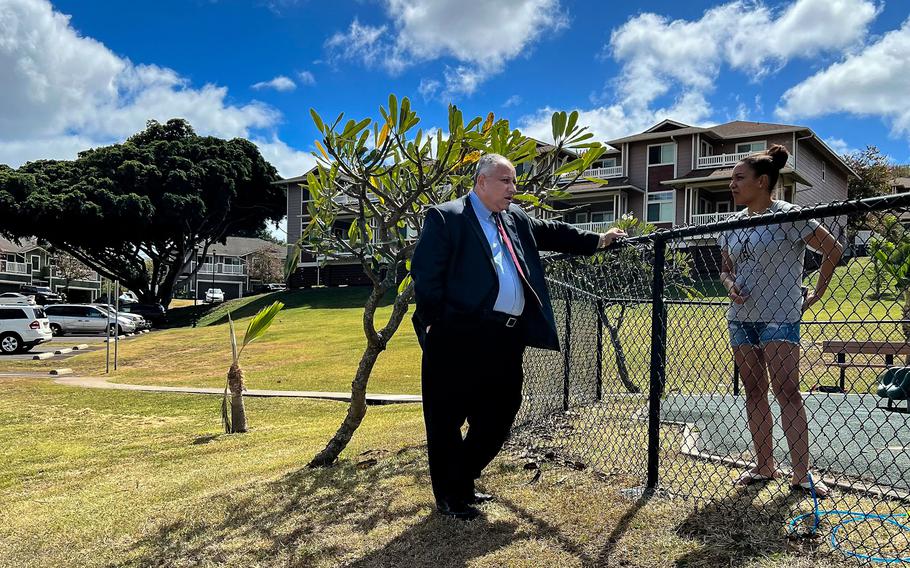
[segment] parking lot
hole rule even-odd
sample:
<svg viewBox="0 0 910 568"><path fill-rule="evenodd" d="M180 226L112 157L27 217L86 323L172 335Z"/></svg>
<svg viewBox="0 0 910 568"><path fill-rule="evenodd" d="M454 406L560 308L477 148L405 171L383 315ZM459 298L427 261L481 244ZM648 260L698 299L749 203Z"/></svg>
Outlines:
<svg viewBox="0 0 910 568"><path fill-rule="evenodd" d="M16 360L33 360L36 355L46 354L50 355L59 350L73 349L74 347L85 346L60 355L56 355L55 359L65 359L74 356L87 350L102 349L105 347L105 341L107 337L103 335L70 335L72 336L56 337L50 341L36 346L29 351L24 353L10 354L4 354L0 353L0 366L3 361ZM128 341L130 338L122 338L121 341Z"/></svg>

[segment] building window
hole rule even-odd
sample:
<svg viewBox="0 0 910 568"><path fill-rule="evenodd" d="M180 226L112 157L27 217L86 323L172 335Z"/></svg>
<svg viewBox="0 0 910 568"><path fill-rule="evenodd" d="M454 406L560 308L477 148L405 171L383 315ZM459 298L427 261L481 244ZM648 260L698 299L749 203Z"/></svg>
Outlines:
<svg viewBox="0 0 910 568"><path fill-rule="evenodd" d="M709 143L705 141L701 141L701 157L713 156L714 152L713 147Z"/></svg>
<svg viewBox="0 0 910 568"><path fill-rule="evenodd" d="M32 271L36 272L41 270L41 261L40 256L36 255L32 255L34 256L31 256L31 265Z"/></svg>
<svg viewBox="0 0 910 568"><path fill-rule="evenodd" d="M586 212L582 213L576 213L575 219L577 224L578 223L588 223L588 214L589 213Z"/></svg>
<svg viewBox="0 0 910 568"><path fill-rule="evenodd" d="M606 168L611 167L615 167L618 165L617 162L617 158L613 157L611 158L605 158L603 159L600 167Z"/></svg>
<svg viewBox="0 0 910 568"><path fill-rule="evenodd" d="M652 223L672 223L674 220L675 206L674 191L664 191L660 192L649 193L647 197L647 222Z"/></svg>
<svg viewBox="0 0 910 568"><path fill-rule="evenodd" d="M648 166L669 165L674 164L675 144L673 143L668 143L666 144L654 145L648 147Z"/></svg>
<svg viewBox="0 0 910 568"><path fill-rule="evenodd" d="M826 162L822 162L821 165L821 180L824 181L826 180Z"/></svg>
<svg viewBox="0 0 910 568"><path fill-rule="evenodd" d="M740 143L736 145L736 149L735 151L737 154L742 153L755 153L763 151L766 149L766 141L759 141L755 142Z"/></svg>
<svg viewBox="0 0 910 568"><path fill-rule="evenodd" d="M615 215L613 211L599 211L591 213L591 223L611 223L615 221Z"/></svg>

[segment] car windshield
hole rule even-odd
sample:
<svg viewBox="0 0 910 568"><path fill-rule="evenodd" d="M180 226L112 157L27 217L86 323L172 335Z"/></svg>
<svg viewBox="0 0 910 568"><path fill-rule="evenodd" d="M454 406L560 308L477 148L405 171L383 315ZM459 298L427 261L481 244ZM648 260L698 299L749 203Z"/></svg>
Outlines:
<svg viewBox="0 0 910 568"><path fill-rule="evenodd" d="M51 289L48 287L35 287L35 291L45 294L53 293Z"/></svg>

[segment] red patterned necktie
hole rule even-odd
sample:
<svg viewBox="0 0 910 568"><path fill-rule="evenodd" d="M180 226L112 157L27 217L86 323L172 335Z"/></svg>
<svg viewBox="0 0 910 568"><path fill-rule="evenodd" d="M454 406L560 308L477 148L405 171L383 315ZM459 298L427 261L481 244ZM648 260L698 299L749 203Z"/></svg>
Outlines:
<svg viewBox="0 0 910 568"><path fill-rule="evenodd" d="M499 214L493 212L492 216L497 227L501 239L505 245L518 272L522 280L527 280L526 276L523 271L513 247L512 243L502 224Z"/></svg>

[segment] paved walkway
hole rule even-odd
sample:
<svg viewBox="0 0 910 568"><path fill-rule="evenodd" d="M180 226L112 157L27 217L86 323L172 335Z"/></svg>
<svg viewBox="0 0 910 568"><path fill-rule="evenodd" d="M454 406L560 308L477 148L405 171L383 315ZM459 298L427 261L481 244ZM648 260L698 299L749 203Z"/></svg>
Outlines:
<svg viewBox="0 0 910 568"><path fill-rule="evenodd" d="M150 392L162 392L194 394L223 395L224 388L211 388L123 384L119 383L112 383L103 378L95 377L77 377L69 376L55 378L54 382L62 385L89 388L124 390ZM255 397L278 397L303 398L343 401L350 401L351 393L335 392L277 390L262 390L252 389L244 392L244 396ZM420 403L423 399L418 395L384 394L367 394L366 398L367 404L376 405L404 403Z"/></svg>

